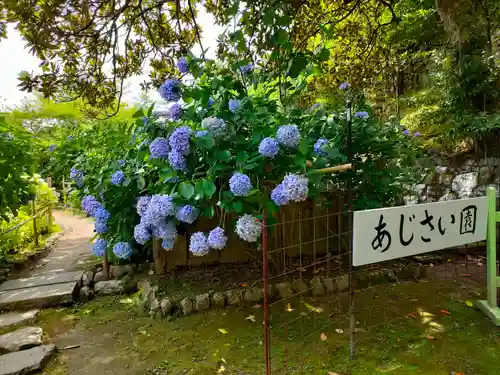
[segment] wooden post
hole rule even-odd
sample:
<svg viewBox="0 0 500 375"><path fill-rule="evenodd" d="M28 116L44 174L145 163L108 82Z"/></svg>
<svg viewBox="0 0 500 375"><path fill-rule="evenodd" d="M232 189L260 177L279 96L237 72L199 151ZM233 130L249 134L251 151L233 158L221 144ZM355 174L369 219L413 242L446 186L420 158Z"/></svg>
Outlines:
<svg viewBox="0 0 500 375"><path fill-rule="evenodd" d="M66 205L67 196L66 191L66 184L64 174L62 177L62 187L63 199L63 203L65 207Z"/></svg>
<svg viewBox="0 0 500 375"><path fill-rule="evenodd" d="M38 245L38 237L37 228L36 217L34 217L33 220L34 241L34 242L37 247ZM36 214L36 198L33 198L32 203L32 215L35 216Z"/></svg>
<svg viewBox="0 0 500 375"><path fill-rule="evenodd" d="M50 201L49 204L47 208L47 214L48 226L48 230L49 234L52 230L53 226L52 203ZM47 177L47 184L49 188L52 188L52 179L49 175L49 177Z"/></svg>
<svg viewBox="0 0 500 375"><path fill-rule="evenodd" d="M153 258L155 270L155 272L158 276L165 273L166 263L166 254L163 248L162 247L162 240L159 238L154 238L153 241Z"/></svg>
<svg viewBox="0 0 500 375"><path fill-rule="evenodd" d="M110 279L109 278L109 264L108 255L107 248L104 254L103 263L103 272L106 280Z"/></svg>

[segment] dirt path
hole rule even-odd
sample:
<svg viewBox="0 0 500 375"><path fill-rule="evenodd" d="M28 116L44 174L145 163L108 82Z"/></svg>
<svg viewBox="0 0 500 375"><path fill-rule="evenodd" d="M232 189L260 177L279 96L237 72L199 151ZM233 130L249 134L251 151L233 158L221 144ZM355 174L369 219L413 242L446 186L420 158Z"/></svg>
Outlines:
<svg viewBox="0 0 500 375"><path fill-rule="evenodd" d="M89 256L91 253L89 241L93 235L93 224L91 220L83 217L79 217L67 212L55 210L53 213L55 223L58 224L63 232L56 244L47 257L39 260L34 269L24 271L18 276L23 277L35 276L47 273L61 272L73 270L76 262Z"/></svg>

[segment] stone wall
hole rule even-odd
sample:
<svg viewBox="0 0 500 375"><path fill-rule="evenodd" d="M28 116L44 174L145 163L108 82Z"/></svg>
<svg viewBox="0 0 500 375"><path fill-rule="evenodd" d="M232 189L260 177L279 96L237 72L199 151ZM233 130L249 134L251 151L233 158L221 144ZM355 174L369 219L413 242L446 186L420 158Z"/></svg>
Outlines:
<svg viewBox="0 0 500 375"><path fill-rule="evenodd" d="M465 157L450 159L440 157L435 159L436 166L428 175L422 183L413 187L414 194L405 197L405 204L427 203L484 196L486 193L486 188L491 186L500 191L500 158L493 157L487 158L480 158L470 155L469 157Z"/></svg>

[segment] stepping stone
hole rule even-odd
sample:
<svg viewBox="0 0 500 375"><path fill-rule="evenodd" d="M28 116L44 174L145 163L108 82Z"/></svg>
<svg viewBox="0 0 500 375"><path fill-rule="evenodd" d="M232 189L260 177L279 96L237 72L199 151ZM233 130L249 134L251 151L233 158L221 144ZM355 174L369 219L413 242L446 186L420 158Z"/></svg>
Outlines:
<svg viewBox="0 0 500 375"><path fill-rule="evenodd" d="M42 275L25 278L9 280L0 285L0 292L34 287L39 286L58 284L73 282L77 282L82 278L83 271L76 271L74 272L70 272L50 273Z"/></svg>
<svg viewBox="0 0 500 375"><path fill-rule="evenodd" d="M55 306L62 304L70 304L73 300L72 296L78 283L74 282L60 284L37 286L37 287L13 290L0 292L0 310L22 310L34 308L41 308Z"/></svg>
<svg viewBox="0 0 500 375"><path fill-rule="evenodd" d="M30 374L37 371L40 371L54 353L56 349L55 345L44 345L18 352L11 353L0 356L0 375L21 375Z"/></svg>
<svg viewBox="0 0 500 375"><path fill-rule="evenodd" d="M38 346L42 345L42 338L43 332L42 328L38 327L25 327L6 334L0 335L0 351L2 354L7 353L19 351L32 348Z"/></svg>
<svg viewBox="0 0 500 375"><path fill-rule="evenodd" d="M12 312L0 315L0 329L6 328L11 326L28 322L33 322L41 310L35 309L30 311L22 312Z"/></svg>

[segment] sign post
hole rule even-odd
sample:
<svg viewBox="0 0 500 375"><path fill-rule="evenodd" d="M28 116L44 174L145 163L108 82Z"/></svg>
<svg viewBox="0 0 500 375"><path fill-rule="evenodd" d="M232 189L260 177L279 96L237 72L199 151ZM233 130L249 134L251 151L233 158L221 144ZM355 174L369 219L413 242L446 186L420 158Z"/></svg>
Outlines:
<svg viewBox="0 0 500 375"><path fill-rule="evenodd" d="M500 278L497 274L496 223L500 221L500 212L496 212L496 189L492 187L487 188L488 212L487 247L487 300L481 300L476 302L477 307L485 313L493 322L496 326L500 326L500 308L498 307L497 294L497 289L500 285Z"/></svg>
<svg viewBox="0 0 500 375"><path fill-rule="evenodd" d="M377 209L358 211L354 212L353 245L353 265L358 266L410 256L486 240L488 211L488 197L475 198Z"/></svg>

